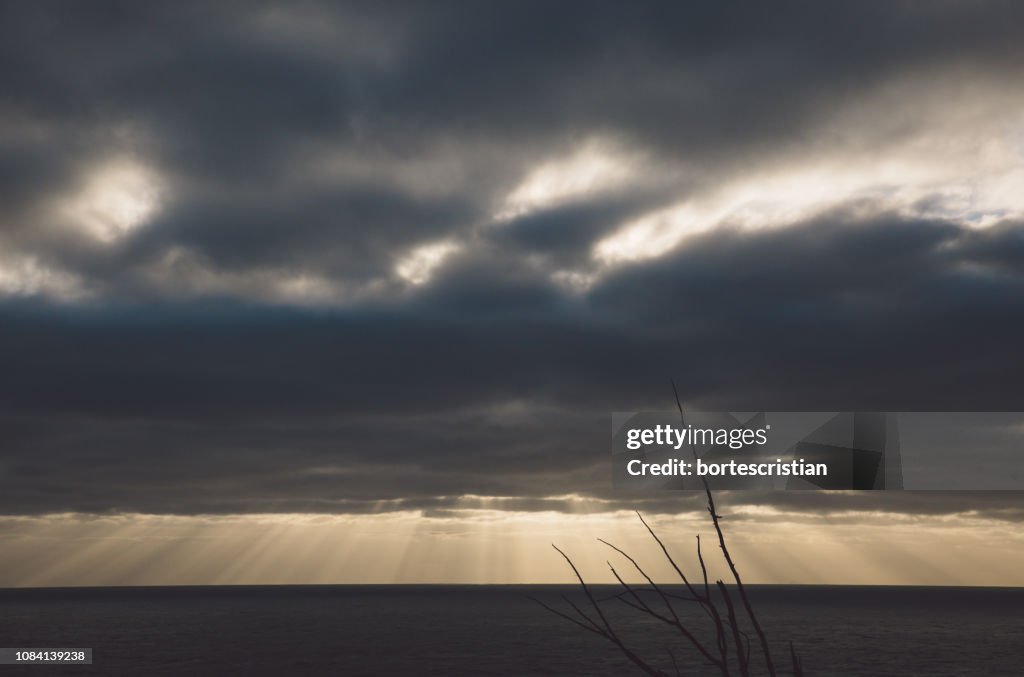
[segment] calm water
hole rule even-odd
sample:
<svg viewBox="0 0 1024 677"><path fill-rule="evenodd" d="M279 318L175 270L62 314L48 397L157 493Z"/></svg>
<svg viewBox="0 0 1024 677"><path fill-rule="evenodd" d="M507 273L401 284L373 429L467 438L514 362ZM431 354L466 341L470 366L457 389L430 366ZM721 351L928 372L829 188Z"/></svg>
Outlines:
<svg viewBox="0 0 1024 677"><path fill-rule="evenodd" d="M147 675L302 674L375 675L632 675L630 666L600 638L590 635L543 610L527 596L534 595L557 604L563 591L578 600L576 588L554 586L283 586L279 587L234 587L0 590L0 646L82 646L94 648L93 667L0 666L0 675L99 674ZM751 588L755 605L772 640L795 640L811 675L1024 675L1024 589L765 586ZM670 665L665 646L675 647L683 675L709 674L678 641L628 609L620 608L613 619L644 653ZM694 627L702 625L701 616L690 614ZM609 595L614 589L595 586L599 594Z"/></svg>

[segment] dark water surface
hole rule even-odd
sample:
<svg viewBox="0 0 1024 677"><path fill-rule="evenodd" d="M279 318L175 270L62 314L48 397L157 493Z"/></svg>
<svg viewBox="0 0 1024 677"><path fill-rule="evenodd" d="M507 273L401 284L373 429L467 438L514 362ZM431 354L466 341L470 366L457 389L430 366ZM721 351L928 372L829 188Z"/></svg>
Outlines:
<svg viewBox="0 0 1024 677"><path fill-rule="evenodd" d="M613 647L543 610L529 596L565 606L560 594L583 601L573 586L266 586L0 590L0 647L92 647L95 664L81 667L0 666L0 676L70 674L162 675L630 675L634 673ZM794 639L810 675L957 675L961 676L1024 675L1024 589L801 586L749 586L755 605L784 665L785 640ZM666 635L661 626L610 600L614 623L642 653L672 671L667 647L673 649L683 675L713 674L676 635ZM695 629L707 626L699 609L686 609L685 617ZM597 595L610 596L615 588L594 585Z"/></svg>

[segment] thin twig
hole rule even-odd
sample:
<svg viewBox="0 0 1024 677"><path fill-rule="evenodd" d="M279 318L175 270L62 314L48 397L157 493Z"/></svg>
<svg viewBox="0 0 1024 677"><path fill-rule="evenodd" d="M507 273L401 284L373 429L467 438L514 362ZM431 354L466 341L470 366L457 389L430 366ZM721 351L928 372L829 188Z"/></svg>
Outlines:
<svg viewBox="0 0 1024 677"><path fill-rule="evenodd" d="M719 580L715 582L721 593L727 608L727 615L737 649L738 661L740 672L745 677L749 675L748 659L744 656L742 639L738 621L732 601L728 591L723 581Z"/></svg>
<svg viewBox="0 0 1024 677"><path fill-rule="evenodd" d="M716 636L723 662L727 664L727 655L728 649L724 629L721 619L716 608L713 618L716 630ZM702 554L700 534L696 534L698 560L701 568L705 593L705 597L711 602L711 596L707 568ZM742 657L742 647L737 646L737 655Z"/></svg>
<svg viewBox="0 0 1024 677"><path fill-rule="evenodd" d="M792 641L789 644L794 677L803 677L803 664L796 651Z"/></svg>
<svg viewBox="0 0 1024 677"><path fill-rule="evenodd" d="M653 610L621 577L613 566L608 562L609 568L616 579L635 600L636 604L630 603L626 600L621 600L628 605L678 629L681 635L685 638L713 665L723 668L724 664L715 658L691 632L683 625L671 603L663 595L662 598L672 616L671 619ZM640 566L628 554L611 544L599 539L603 543L614 549L632 562L635 568L660 592L658 588Z"/></svg>
<svg viewBox="0 0 1024 677"><path fill-rule="evenodd" d="M681 673L677 662L674 654L670 649L666 649L666 650L670 657L676 676L677 677L681 677Z"/></svg>
<svg viewBox="0 0 1024 677"><path fill-rule="evenodd" d="M726 544L724 535L719 522L720 518L716 511L713 497L706 479L702 478L708 502L708 511L712 518L722 552L735 580L739 594L751 623L758 637L764 655L766 667L771 677L776 677L776 671L767 639L764 631L759 622L747 595L744 585Z"/></svg>
<svg viewBox="0 0 1024 677"><path fill-rule="evenodd" d="M553 548L562 555L573 571L584 592L601 621L604 631L598 633L617 646L626 658L647 674L653 677L664 677L665 673L648 664L634 652L628 648L614 630L572 560L561 550L552 543ZM570 603L582 617L591 621L596 628L598 624L590 619L570 601Z"/></svg>
<svg viewBox="0 0 1024 677"><path fill-rule="evenodd" d="M700 476L708 502L707 508L714 525L724 557L732 573L749 619L758 637L764 656L766 667L771 677L776 677L776 670L772 658L769 643L750 602L738 571L726 545L724 536L719 521L721 517L716 510L713 497L706 477ZM673 379L672 386L682 423L685 424L684 418L684 409ZM691 442L691 450L695 459L697 458L695 448Z"/></svg>
<svg viewBox="0 0 1024 677"><path fill-rule="evenodd" d="M550 612L590 632L603 636L606 636L601 630L590 626L581 622L575 618L558 610L535 597L529 595L529 598Z"/></svg>

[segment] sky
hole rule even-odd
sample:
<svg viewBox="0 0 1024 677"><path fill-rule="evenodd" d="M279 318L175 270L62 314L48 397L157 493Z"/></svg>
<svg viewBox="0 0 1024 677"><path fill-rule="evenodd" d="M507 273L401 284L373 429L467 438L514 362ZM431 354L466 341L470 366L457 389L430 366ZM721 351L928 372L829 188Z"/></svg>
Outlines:
<svg viewBox="0 0 1024 677"><path fill-rule="evenodd" d="M548 544L561 543L593 580L610 580L599 535L658 561L632 511L639 508L687 555L695 532L708 529L699 496L684 493L628 494L610 489L609 413L673 407L671 378L688 406L708 410L1024 411L1024 88L1023 5L943 2L628 3L575 2L293 3L2 3L0 11L0 448L0 586L335 582L569 582L572 574ZM727 529L750 582L1024 585L1024 492L732 493L719 497Z"/></svg>

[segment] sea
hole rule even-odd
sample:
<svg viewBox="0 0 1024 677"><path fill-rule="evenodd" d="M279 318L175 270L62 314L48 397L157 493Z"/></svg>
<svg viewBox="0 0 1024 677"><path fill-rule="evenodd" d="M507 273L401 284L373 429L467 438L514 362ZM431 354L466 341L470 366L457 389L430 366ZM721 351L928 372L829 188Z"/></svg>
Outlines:
<svg viewBox="0 0 1024 677"><path fill-rule="evenodd" d="M606 676L642 674L608 640L586 631L542 607L538 600L572 616L572 603L595 618L595 611L578 586L329 585L325 586L268 586L0 589L0 647L93 648L92 666L0 666L0 677L20 675L397 675L471 675L475 676L582 675ZM751 601L770 643L780 674L790 674L789 641L800 655L805 674L875 677L887 675L1024 676L1024 589L994 588L817 586L747 586ZM713 675L720 673L703 662L687 640L662 622L628 607L615 596L622 590L611 586L591 586L594 598L626 645L666 674ZM700 639L711 642L710 620L696 604L677 600L679 618ZM664 612L659 597L646 595L650 608ZM754 641L751 661L756 664L761 650Z"/></svg>

